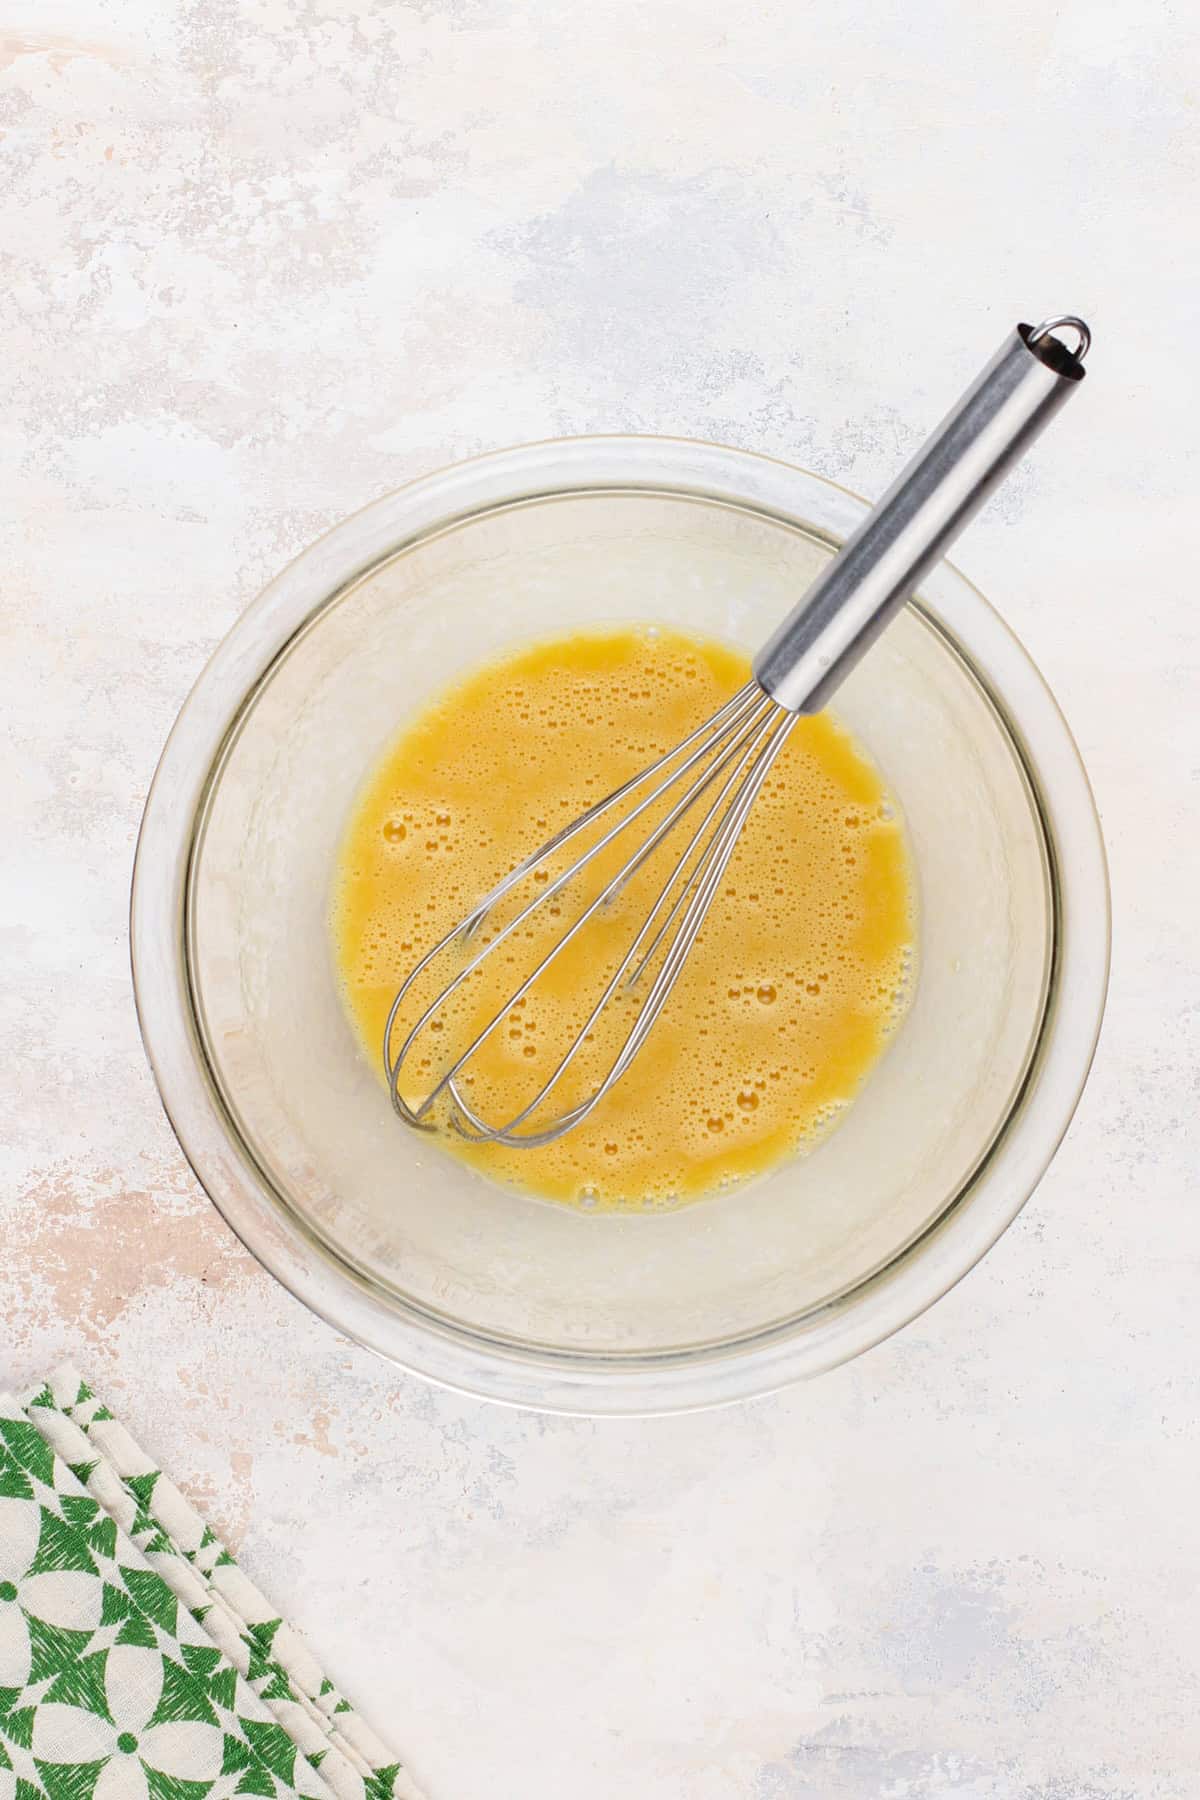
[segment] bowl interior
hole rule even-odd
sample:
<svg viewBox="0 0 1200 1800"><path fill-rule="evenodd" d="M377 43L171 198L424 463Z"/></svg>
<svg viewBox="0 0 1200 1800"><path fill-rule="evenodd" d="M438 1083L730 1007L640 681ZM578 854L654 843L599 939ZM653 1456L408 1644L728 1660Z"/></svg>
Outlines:
<svg viewBox="0 0 1200 1800"><path fill-rule="evenodd" d="M921 909L918 984L907 1020L841 1124L818 1149L754 1184L664 1215L584 1215L497 1189L394 1119L381 1079L359 1051L338 995L327 931L336 847L359 786L404 720L440 688L494 651L577 626L659 620L756 648L832 552L828 539L761 511L678 492L609 489L561 493L482 509L396 549L317 607L255 683L225 740L197 822L186 893L185 954L199 1045L233 1132L283 1213L302 1226L318 1255L353 1273L386 1306L474 1342L550 1356L661 1358L741 1343L822 1314L892 1263L955 1205L1005 1129L1031 1065L1048 1004L1055 953L1055 910L1044 823L1009 727L964 655L925 610L910 605L840 690L836 709L881 767L904 812L916 866Z"/></svg>

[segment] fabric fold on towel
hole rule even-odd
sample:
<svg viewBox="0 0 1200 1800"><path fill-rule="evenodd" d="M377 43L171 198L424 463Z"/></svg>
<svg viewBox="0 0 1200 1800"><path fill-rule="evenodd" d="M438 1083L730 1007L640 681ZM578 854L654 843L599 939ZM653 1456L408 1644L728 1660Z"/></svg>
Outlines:
<svg viewBox="0 0 1200 1800"><path fill-rule="evenodd" d="M298 1635L254 1586L203 1519L73 1368L63 1368L21 1403L0 1395L0 1800L228 1800L243 1794L266 1800L423 1800L411 1778L324 1673Z"/></svg>

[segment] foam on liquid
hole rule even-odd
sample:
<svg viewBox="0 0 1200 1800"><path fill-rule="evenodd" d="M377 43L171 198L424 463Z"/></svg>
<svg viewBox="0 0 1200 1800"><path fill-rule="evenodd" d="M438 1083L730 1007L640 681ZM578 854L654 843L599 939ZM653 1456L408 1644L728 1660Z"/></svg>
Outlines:
<svg viewBox="0 0 1200 1800"><path fill-rule="evenodd" d="M689 961L637 1061L590 1118L554 1144L532 1150L470 1145L446 1131L439 1141L492 1178L542 1197L594 1208L675 1206L758 1173L818 1140L853 1099L903 1014L914 982L914 890L903 826L875 767L829 713L799 721L759 794ZM398 984L414 963L508 871L565 823L687 735L749 678L743 654L670 629L587 632L527 648L479 669L409 724L367 783L348 826L336 869L332 918L334 955L349 1014L372 1065L380 1068L383 1027ZM667 875L661 857L643 871L511 1012L470 1066L469 1100L488 1119L508 1119L530 1100L578 1029ZM444 1066L443 1044L460 1048L514 988L628 852L635 828L589 886L560 894L487 961L419 1043L410 1094ZM555 1108L579 1098L601 1079L632 1019L637 999L620 997L571 1067ZM457 966L440 964L439 986Z"/></svg>

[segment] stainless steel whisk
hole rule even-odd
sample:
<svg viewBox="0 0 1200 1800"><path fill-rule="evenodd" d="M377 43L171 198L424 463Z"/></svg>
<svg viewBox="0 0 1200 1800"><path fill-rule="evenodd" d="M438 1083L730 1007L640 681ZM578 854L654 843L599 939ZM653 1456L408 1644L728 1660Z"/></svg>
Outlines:
<svg viewBox="0 0 1200 1800"><path fill-rule="evenodd" d="M756 656L750 681L681 743L580 815L510 873L413 967L394 999L385 1028L383 1054L393 1105L405 1123L429 1129L438 1100L448 1098L452 1128L474 1141L529 1148L554 1141L588 1117L630 1067L663 1009L706 917L755 799L799 716L821 710L842 680L1083 378L1091 332L1080 318L1062 314L1033 327L1020 324ZM587 1019L529 1103L500 1125L483 1120L462 1090L469 1062L546 970L679 827L691 834ZM555 900L598 856L659 806L667 809L632 845L629 856L527 976L412 1106L400 1090L416 1042L464 982L541 908ZM498 903L584 832L595 826L601 834L461 964L393 1049L401 1012L414 984L438 957L470 947ZM605 1076L582 1100L537 1121L618 989L649 981L628 1033ZM1057 333L1073 333L1073 350Z"/></svg>

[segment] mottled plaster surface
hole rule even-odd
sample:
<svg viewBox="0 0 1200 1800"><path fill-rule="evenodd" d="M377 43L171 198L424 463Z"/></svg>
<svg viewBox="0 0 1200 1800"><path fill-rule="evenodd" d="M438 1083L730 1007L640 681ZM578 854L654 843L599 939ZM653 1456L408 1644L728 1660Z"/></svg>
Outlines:
<svg viewBox="0 0 1200 1800"><path fill-rule="evenodd" d="M894 1800L1186 1800L1199 1795L1200 1341L1197 1325L1197 645L1196 218L1200 38L1189 8L1159 0L967 7L930 0L724 6L713 0L417 0L7 0L0 26L0 312L3 316L0 987L2 1380L20 1384L63 1351L88 1368L403 1750L433 1800ZM1112 1005L1094 1078L1063 1152L1014 1230L951 1296L901 1337L812 1387L716 1416L630 1423L541 1420L433 1392L342 1342L262 1276L203 1201L159 1112L137 1039L126 966L126 884L139 813L161 741L204 656L265 579L327 523L407 478L477 449L552 433L625 427L713 436L791 457L873 494L1012 318L1067 305L1092 317L1098 338L1087 395L974 529L961 559L1030 645L1061 697L1095 780L1111 852L1117 927Z"/></svg>

